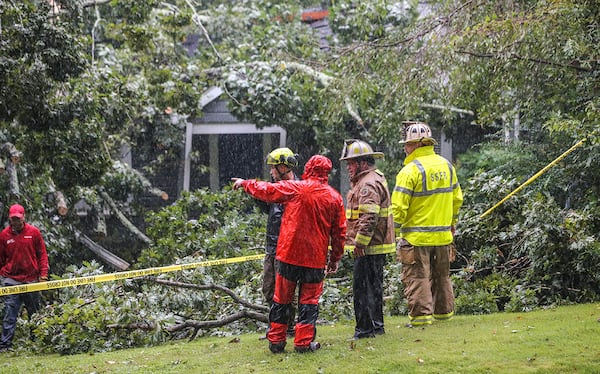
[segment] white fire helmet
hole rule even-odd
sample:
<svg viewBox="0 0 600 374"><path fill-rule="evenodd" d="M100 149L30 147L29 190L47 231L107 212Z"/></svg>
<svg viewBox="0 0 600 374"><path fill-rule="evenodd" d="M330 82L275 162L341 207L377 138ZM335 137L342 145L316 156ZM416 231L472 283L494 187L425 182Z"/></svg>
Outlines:
<svg viewBox="0 0 600 374"><path fill-rule="evenodd" d="M403 122L404 128L404 140L400 140L400 144L413 143L421 142L426 145L434 145L438 144L436 140L432 137L432 133L430 127L426 124L422 122L406 121Z"/></svg>

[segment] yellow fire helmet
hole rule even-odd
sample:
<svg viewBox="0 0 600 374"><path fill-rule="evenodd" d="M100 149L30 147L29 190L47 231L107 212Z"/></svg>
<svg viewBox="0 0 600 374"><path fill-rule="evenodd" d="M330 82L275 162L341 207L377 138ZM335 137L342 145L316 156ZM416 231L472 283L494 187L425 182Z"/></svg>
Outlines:
<svg viewBox="0 0 600 374"><path fill-rule="evenodd" d="M278 165L282 164L287 166L291 168L294 168L298 166L298 155L288 148L278 148L269 153L266 159L266 165Z"/></svg>
<svg viewBox="0 0 600 374"><path fill-rule="evenodd" d="M383 158L384 154L381 152L374 152L372 148L369 144L364 141L356 139L349 139L344 141L345 142L340 161L363 157L370 156L376 159L379 158Z"/></svg>

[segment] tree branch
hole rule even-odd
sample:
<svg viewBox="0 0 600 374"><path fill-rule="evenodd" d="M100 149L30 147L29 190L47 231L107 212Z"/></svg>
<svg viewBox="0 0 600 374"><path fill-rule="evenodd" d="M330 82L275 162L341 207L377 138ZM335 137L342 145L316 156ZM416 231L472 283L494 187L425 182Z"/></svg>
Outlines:
<svg viewBox="0 0 600 374"><path fill-rule="evenodd" d="M191 10L192 10L193 14L192 20L199 26L203 34L219 61L223 61L223 59L214 45L211 38L206 29L203 25L201 21L200 17L193 6L189 0L185 0L185 1Z"/></svg>
<svg viewBox="0 0 600 374"><path fill-rule="evenodd" d="M251 303L238 297L232 290L224 286L213 284L206 284L206 285L186 283L155 278L153 277L147 277L157 283L170 286L184 288L200 290L217 290L222 292L228 295L236 302L241 305L251 309L266 313L270 309L266 306Z"/></svg>
<svg viewBox="0 0 600 374"><path fill-rule="evenodd" d="M188 320L182 323L171 326L165 329L170 332L180 331L186 328L191 327L198 329L205 329L212 328L221 327L243 318L247 318L256 320L261 322L268 323L268 315L259 313L246 310L242 310L238 312L219 320L205 321Z"/></svg>
<svg viewBox="0 0 600 374"><path fill-rule="evenodd" d="M524 57L512 51L509 55L512 59L517 60L532 62L542 65L546 65L554 67L574 69L574 70L584 72L592 72L595 70L591 69L585 68L573 62L569 64L559 63L545 60L537 58ZM479 58L499 59L499 53L480 53L471 51L463 50L457 50L456 53L463 54Z"/></svg>
<svg viewBox="0 0 600 374"><path fill-rule="evenodd" d="M111 0L91 0L83 3L81 7L86 8L98 5L104 5L110 3Z"/></svg>
<svg viewBox="0 0 600 374"><path fill-rule="evenodd" d="M429 22L429 24L425 24L423 29L415 34L394 42L388 43L377 40L370 42L355 44L341 52L342 55L358 49L377 48L388 48L406 44L418 40L431 33L436 29L448 23L460 10L473 4L474 0L470 0L465 2L445 16L436 18ZM474 4L473 7L477 7L481 4Z"/></svg>
<svg viewBox="0 0 600 374"><path fill-rule="evenodd" d="M192 327L194 331L190 339L193 339L196 335L198 330L222 327L238 320L245 318L251 319L265 323L269 322L268 314L269 308L265 306L251 303L238 297L232 290L224 286L213 284L206 284L206 285L186 283L161 279L154 277L144 277L147 279L162 285L199 290L215 290L220 291L230 296L237 303L245 307L256 310L255 311L244 309L218 320L201 321L188 319L181 323L165 327L165 330L171 333L184 330ZM148 331L156 330L157 326L154 322L138 322L127 324L111 324L106 327L113 329L141 330Z"/></svg>
<svg viewBox="0 0 600 374"><path fill-rule="evenodd" d="M53 198L56 205L57 211L59 215L63 217L67 214L69 209L67 203L66 199L61 191L57 191L53 179L49 178L48 185L49 191Z"/></svg>
<svg viewBox="0 0 600 374"><path fill-rule="evenodd" d="M222 319L218 320L205 321L187 320L181 323L166 327L165 330L169 332L175 332L183 330L187 328L194 328L195 330L221 327L241 319L246 318L256 320L261 322L268 323L268 316L265 314L245 310L241 310ZM107 328L114 329L124 329L131 330L138 329L146 331L156 330L156 324L152 322L139 322L141 323L119 324L111 324L107 325Z"/></svg>
<svg viewBox="0 0 600 374"><path fill-rule="evenodd" d="M101 190L100 194L103 200L108 203L112 210L116 215L123 225L126 227L141 240L149 245L152 244L152 240L139 230L133 223L128 220L125 216L118 208L115 203L109 195L105 192Z"/></svg>
<svg viewBox="0 0 600 374"><path fill-rule="evenodd" d="M22 155L22 152L17 149L12 143L6 142L0 148L4 152L8 154L8 158L5 166L5 170L8 176L9 191L12 199L17 199L21 196L18 180L16 165L19 162Z"/></svg>
<svg viewBox="0 0 600 374"><path fill-rule="evenodd" d="M81 243L105 261L115 269L123 271L129 268L130 264L113 253L107 250L103 247L84 234L77 230L76 229L74 233L77 241Z"/></svg>
<svg viewBox="0 0 600 374"><path fill-rule="evenodd" d="M139 171L135 169L128 164L124 162L116 162L117 166L125 169L125 171L134 175L142 185L144 189L153 195L159 197L165 201L169 199L169 195L164 191L158 188L154 187L150 181Z"/></svg>

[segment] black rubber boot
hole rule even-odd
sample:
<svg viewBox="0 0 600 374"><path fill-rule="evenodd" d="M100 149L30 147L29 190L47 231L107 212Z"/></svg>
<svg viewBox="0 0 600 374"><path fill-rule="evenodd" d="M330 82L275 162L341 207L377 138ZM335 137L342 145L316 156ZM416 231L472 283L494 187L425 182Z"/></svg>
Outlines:
<svg viewBox="0 0 600 374"><path fill-rule="evenodd" d="M274 343L269 342L269 348L271 352L275 354L279 353L283 353L286 345L286 342Z"/></svg>
<svg viewBox="0 0 600 374"><path fill-rule="evenodd" d="M307 346L301 347L297 346L295 347L295 351L298 353L302 353L313 352L321 348L321 346L319 342L315 342L313 341Z"/></svg>

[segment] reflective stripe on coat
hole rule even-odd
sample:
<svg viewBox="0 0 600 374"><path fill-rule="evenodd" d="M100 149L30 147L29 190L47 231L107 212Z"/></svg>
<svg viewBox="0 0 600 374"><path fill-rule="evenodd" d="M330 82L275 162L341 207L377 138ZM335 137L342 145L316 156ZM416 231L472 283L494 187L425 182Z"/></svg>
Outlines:
<svg viewBox="0 0 600 374"><path fill-rule="evenodd" d="M396 252L393 217L391 207L391 201L386 179L382 172L377 169L370 169L357 174L351 181L352 187L347 194L346 205L347 235L344 248L346 252L353 253L357 244L365 247L365 254L370 255Z"/></svg>
<svg viewBox="0 0 600 374"><path fill-rule="evenodd" d="M463 201L463 195L453 166L448 160L434 153L433 146L424 146L416 149L404 159L404 166L397 175L395 188L392 193L392 206L394 221L397 226L396 237L405 239L411 244L417 246L437 246L450 244L453 240L451 227L457 223L459 209Z"/></svg>

